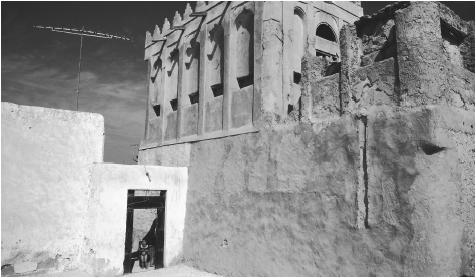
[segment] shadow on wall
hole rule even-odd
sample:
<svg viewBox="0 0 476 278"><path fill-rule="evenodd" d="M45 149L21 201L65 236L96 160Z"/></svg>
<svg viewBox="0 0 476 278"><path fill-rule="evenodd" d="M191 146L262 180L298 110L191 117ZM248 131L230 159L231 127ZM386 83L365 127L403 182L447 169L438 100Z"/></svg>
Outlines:
<svg viewBox="0 0 476 278"><path fill-rule="evenodd" d="M253 74L254 70L254 15L252 11L245 8L236 18L234 22L236 29L237 34L236 39L237 45L238 45L237 49L240 53L240 57L238 58L236 67L237 69L236 75L239 87L242 88L252 85L254 76Z"/></svg>

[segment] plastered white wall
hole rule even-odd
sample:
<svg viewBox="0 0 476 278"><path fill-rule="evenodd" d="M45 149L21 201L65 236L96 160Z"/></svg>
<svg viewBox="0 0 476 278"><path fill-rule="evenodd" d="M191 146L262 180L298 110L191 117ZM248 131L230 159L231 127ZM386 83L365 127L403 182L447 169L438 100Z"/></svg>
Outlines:
<svg viewBox="0 0 476 278"><path fill-rule="evenodd" d="M78 260L78 251L83 241L83 231L86 215L90 169L94 162L101 162L103 157L104 133L104 118L98 114L18 105L2 102L1 109L1 171L1 240L2 264L13 264L29 261L37 263L39 268L74 268Z"/></svg>
<svg viewBox="0 0 476 278"><path fill-rule="evenodd" d="M113 275L122 274L123 268L126 226L127 204L127 190L166 190L165 232L164 265L169 266L180 260L182 256L184 223L186 207L187 181L188 177L187 168L183 167L170 167L137 165L95 164L92 170L90 187L91 192L88 210L89 218L83 253L84 270L93 271L92 275Z"/></svg>

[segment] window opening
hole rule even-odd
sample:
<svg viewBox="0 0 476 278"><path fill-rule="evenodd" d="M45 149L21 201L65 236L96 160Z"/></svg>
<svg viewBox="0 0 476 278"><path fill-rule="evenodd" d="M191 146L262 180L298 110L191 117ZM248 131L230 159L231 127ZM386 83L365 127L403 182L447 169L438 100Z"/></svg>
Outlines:
<svg viewBox="0 0 476 278"><path fill-rule="evenodd" d="M160 105L159 104L157 105L153 105L153 109L157 117L161 116L160 115L160 110L161 112L160 108Z"/></svg>
<svg viewBox="0 0 476 278"><path fill-rule="evenodd" d="M293 72L293 81L295 84L299 84L301 80L301 73L294 71Z"/></svg>
<svg viewBox="0 0 476 278"><path fill-rule="evenodd" d="M199 103L199 94L198 92L194 92L194 93L189 94L190 103L192 104L196 104Z"/></svg>
<svg viewBox="0 0 476 278"><path fill-rule="evenodd" d="M170 103L171 107L173 111L177 111L178 105L178 100L179 99L175 98L171 100Z"/></svg>
<svg viewBox="0 0 476 278"><path fill-rule="evenodd" d="M330 41L337 42L336 36L334 32L331 27L326 24L323 23L318 26L316 30L316 36L317 36Z"/></svg>
<svg viewBox="0 0 476 278"><path fill-rule="evenodd" d="M248 86L253 85L253 75L250 75L242 77L237 78L237 79L240 89Z"/></svg>
<svg viewBox="0 0 476 278"><path fill-rule="evenodd" d="M211 87L214 97L217 97L223 95L223 86L220 82L220 84L216 84L211 86Z"/></svg>

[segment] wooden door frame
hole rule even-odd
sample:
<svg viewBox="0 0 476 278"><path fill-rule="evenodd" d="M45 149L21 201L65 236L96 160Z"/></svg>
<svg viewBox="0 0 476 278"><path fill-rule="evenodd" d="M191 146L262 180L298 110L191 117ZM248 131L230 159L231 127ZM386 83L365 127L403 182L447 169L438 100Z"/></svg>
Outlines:
<svg viewBox="0 0 476 278"><path fill-rule="evenodd" d="M160 196L134 196L134 191L142 191L137 189L132 190L128 190L127 203L126 228L124 255L124 260L123 264L124 270L124 274L133 272L132 271L134 263L131 263L130 257L135 253L132 250L132 239L134 211L136 209L157 209L162 208L162 212L161 223L158 224L164 227L162 233L163 235L162 250L158 252L161 253L161 258L162 262L159 263L160 267L164 266L165 238L165 214L166 196L167 190L143 190L146 191L160 191ZM157 263L154 268L158 268ZM157 241L154 245L157 245L158 245ZM154 247L158 248L157 246Z"/></svg>

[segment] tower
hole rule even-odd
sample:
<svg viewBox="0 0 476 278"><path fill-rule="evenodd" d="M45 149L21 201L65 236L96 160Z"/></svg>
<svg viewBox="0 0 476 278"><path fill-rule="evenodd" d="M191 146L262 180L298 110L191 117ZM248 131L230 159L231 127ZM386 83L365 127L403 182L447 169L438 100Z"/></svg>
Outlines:
<svg viewBox="0 0 476 278"><path fill-rule="evenodd" d="M194 12L188 4L182 17L177 11L171 24L167 18L161 28L156 26L154 32L146 34L145 57L149 68L147 114L145 137L142 145L146 148L252 132L264 126L269 122L283 122L300 104L301 58L305 55L316 55L322 57L325 64L340 61L339 32L343 25L353 22L362 15L362 9L358 4L350 2L329 2L207 2L198 2Z"/></svg>

